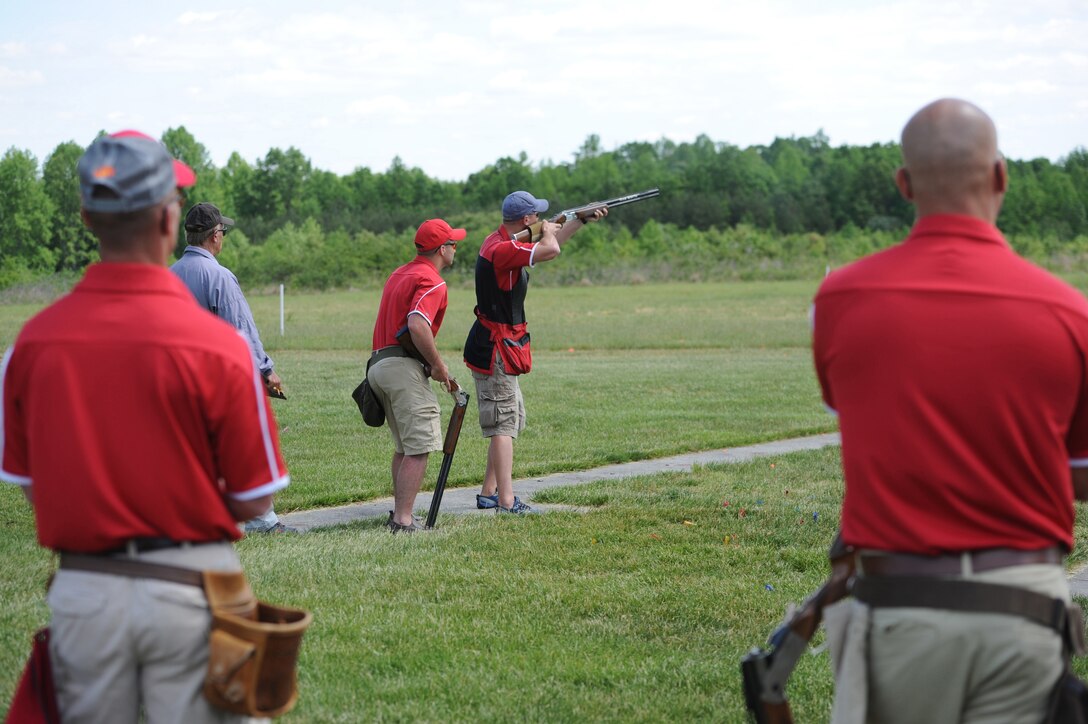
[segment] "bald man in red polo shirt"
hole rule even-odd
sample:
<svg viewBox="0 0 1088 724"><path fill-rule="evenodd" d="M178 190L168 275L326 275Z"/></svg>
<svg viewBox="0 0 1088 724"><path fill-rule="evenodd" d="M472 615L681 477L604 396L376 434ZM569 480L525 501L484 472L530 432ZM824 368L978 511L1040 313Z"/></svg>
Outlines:
<svg viewBox="0 0 1088 724"><path fill-rule="evenodd" d="M278 445L276 423L246 341L227 323L200 309L188 289L165 266L175 247L181 204L175 189L195 183L192 169L172 160L164 145L141 134L124 133L96 139L78 163L84 220L99 239L101 263L92 265L71 292L27 322L0 366L0 480L21 486L33 506L40 545L60 553L60 565L49 591L51 655L61 718L66 723L137 724L142 709L148 722L236 722L244 719L212 707L202 696L211 617L202 587L155 577L163 568L240 571L240 562L231 542L241 537L236 524L268 509L273 493L290 482Z"/></svg>
<svg viewBox="0 0 1088 724"><path fill-rule="evenodd" d="M1077 290L1017 256L994 225L1009 181L1006 165L998 150L994 124L980 108L959 99L940 99L912 116L902 133L903 164L894 179L902 195L916 206L917 220L905 242L831 273L814 300L814 360L826 404L839 414L846 488L842 512L842 540L856 549L855 601L845 602L845 644L833 651L837 671L834 721L864 721L885 722L1039 722L1062 667L1063 636L1034 612L1061 610L1070 597L1062 561L1073 545L1074 499L1088 499L1088 304ZM1016 600L1032 600L1031 614L1012 612ZM837 617L828 613L829 640Z"/></svg>

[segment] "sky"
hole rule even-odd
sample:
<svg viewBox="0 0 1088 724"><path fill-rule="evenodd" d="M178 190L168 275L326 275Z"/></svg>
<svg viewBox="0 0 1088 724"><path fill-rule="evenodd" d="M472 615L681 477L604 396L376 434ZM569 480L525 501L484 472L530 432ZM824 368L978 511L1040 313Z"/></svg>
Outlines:
<svg viewBox="0 0 1088 724"><path fill-rule="evenodd" d="M0 0L0 149L30 150L40 163L63 141L87 145L98 132L134 128L155 136L182 125L207 148L214 164L222 167L234 151L253 164L273 148L296 147L319 168L344 175L361 166L384 172L396 157L436 178L460 181L502 158L526 154L529 164L570 162L592 134L606 152L635 141L692 142L698 135L744 148L823 132L834 146L894 142L914 111L938 97L961 97L980 105L996 121L1001 149L1010 159L1060 158L1088 142L1088 0L541 0L531 4L478 0L385 0L161 2Z"/></svg>

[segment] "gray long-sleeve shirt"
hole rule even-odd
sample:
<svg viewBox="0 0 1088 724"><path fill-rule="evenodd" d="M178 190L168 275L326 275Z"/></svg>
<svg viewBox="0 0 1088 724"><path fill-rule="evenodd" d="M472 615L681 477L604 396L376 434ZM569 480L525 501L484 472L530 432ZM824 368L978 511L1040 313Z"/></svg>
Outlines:
<svg viewBox="0 0 1088 724"><path fill-rule="evenodd" d="M199 304L237 328L248 342L256 365L263 375L272 370L274 363L265 353L249 306L242 292L236 276L228 269L220 264L212 254L202 247L189 245L179 260L172 265L171 269L191 291Z"/></svg>

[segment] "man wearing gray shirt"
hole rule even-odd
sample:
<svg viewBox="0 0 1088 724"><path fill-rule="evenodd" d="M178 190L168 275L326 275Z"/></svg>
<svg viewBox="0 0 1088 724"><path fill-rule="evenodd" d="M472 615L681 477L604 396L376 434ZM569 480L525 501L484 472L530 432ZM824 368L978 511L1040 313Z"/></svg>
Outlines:
<svg viewBox="0 0 1088 724"><path fill-rule="evenodd" d="M184 224L187 246L181 258L171 266L172 270L190 290L200 305L237 328L248 343L256 365L270 394L282 397L282 381L273 369L274 363L265 352L251 311L235 275L228 269L219 264L216 258L222 250L224 237L234 225L234 220L224 216L214 204L204 202L194 205L186 216ZM272 506L266 513L245 523L245 532L296 532L281 523Z"/></svg>

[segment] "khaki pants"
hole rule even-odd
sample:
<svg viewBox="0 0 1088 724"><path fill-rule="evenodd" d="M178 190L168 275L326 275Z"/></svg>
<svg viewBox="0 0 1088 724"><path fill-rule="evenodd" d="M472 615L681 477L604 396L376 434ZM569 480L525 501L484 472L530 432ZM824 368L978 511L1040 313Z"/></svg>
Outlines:
<svg viewBox="0 0 1088 724"><path fill-rule="evenodd" d="M202 590L193 586L80 571L59 570L46 599L52 613L50 650L61 718L66 723L136 724L142 706L149 724L249 722L254 720L214 709L201 695L207 663L210 613ZM225 543L149 552L138 556L140 560L197 569L240 570L240 564L232 545Z"/></svg>
<svg viewBox="0 0 1088 724"><path fill-rule="evenodd" d="M1047 698L1063 668L1060 637L1055 631L1016 616L916 608L870 608L852 600L843 604L852 608L843 618L835 611L828 619L828 635L836 676L836 697L833 723L862 721L884 724L1041 723ZM982 582L1022 587L1069 601L1069 591L1063 570L1057 565L1025 565L961 577ZM868 624L850 626L851 620Z"/></svg>
<svg viewBox="0 0 1088 724"><path fill-rule="evenodd" d="M368 375L371 387L383 406L396 453L408 455L422 455L442 449L443 440L440 428L440 409L437 396L423 373L423 367L417 360L406 357L387 357L371 365Z"/></svg>

